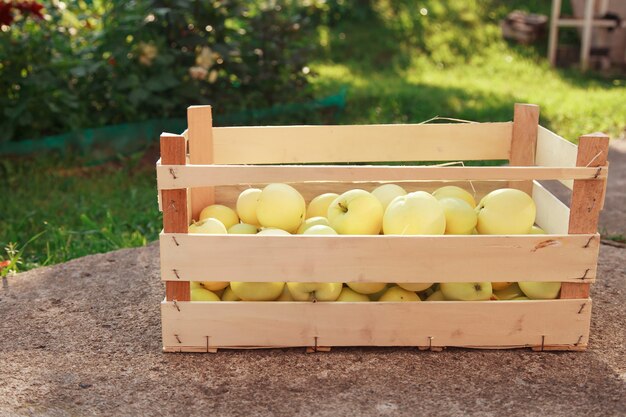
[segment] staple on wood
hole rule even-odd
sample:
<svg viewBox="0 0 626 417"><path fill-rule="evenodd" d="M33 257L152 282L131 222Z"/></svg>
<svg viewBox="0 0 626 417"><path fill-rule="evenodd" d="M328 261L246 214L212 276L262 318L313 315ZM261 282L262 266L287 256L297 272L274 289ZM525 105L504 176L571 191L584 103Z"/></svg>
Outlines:
<svg viewBox="0 0 626 417"><path fill-rule="evenodd" d="M578 314L581 314L583 310L586 305L586 303L583 303L580 308L578 312Z"/></svg>
<svg viewBox="0 0 626 417"><path fill-rule="evenodd" d="M175 275L177 279L180 279L180 277L178 273L178 270L176 269L174 269L172 270Z"/></svg>
<svg viewBox="0 0 626 417"><path fill-rule="evenodd" d="M176 246L180 246L180 245L176 239L176 237L174 236L172 236L172 239L176 245Z"/></svg>
<svg viewBox="0 0 626 417"><path fill-rule="evenodd" d="M591 242L594 240L595 236L591 236L588 241L583 248L588 248Z"/></svg>
<svg viewBox="0 0 626 417"><path fill-rule="evenodd" d="M177 179L177 176L176 176L174 168L170 168L169 171L171 175L174 178L172 179Z"/></svg>
<svg viewBox="0 0 626 417"><path fill-rule="evenodd" d="M176 300L173 300L173 305L178 311L179 313L180 311L180 307L178 305Z"/></svg>
<svg viewBox="0 0 626 417"><path fill-rule="evenodd" d="M179 344L183 344L182 343L178 335L176 334L174 335Z"/></svg>

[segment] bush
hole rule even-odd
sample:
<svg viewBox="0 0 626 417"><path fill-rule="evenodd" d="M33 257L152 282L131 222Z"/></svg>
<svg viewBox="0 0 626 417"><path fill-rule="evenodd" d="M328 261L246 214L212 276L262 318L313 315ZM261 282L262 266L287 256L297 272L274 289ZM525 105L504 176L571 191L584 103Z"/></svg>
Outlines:
<svg viewBox="0 0 626 417"><path fill-rule="evenodd" d="M155 118L184 117L184 109L191 104L216 104L219 112L266 107L277 103L299 101L310 98L308 63L312 50L314 32L310 17L319 11L314 2L305 7L286 0L273 2L230 0L193 1L189 0L146 0L111 2L94 0L90 6L78 1L69 6L55 0L41 11L41 16L14 8L9 11L12 21L4 23L0 35L0 56L7 57L0 65L0 97L2 140L24 139L82 128Z"/></svg>

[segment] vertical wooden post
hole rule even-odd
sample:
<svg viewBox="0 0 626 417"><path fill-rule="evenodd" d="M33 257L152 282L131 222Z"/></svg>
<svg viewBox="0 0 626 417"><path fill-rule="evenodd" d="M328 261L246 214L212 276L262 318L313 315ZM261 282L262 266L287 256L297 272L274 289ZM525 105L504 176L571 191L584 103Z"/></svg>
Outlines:
<svg viewBox="0 0 626 417"><path fill-rule="evenodd" d="M599 217L603 204L606 179L593 179L589 180L574 180L570 210L569 227L568 234L585 234L597 232ZM577 157L577 167L598 167L607 165L609 142L609 137L601 133L580 136ZM562 283L560 298L566 299L581 298L589 298L590 284L586 283Z"/></svg>
<svg viewBox="0 0 626 417"><path fill-rule="evenodd" d="M593 20L595 0L585 0L582 40L581 44L580 57L581 71L587 71L589 65L589 61L591 46L591 41L593 26Z"/></svg>
<svg viewBox="0 0 626 417"><path fill-rule="evenodd" d="M187 233L188 229L187 210L187 189L176 189L172 190L161 190L161 197L163 212L163 224L165 233ZM162 165L186 165L186 145L184 137L182 136L163 133L160 138L161 158ZM166 299L169 301L175 300L180 301L190 301L190 285L189 281L166 281Z"/></svg>
<svg viewBox="0 0 626 417"><path fill-rule="evenodd" d="M213 163L213 159L214 151L213 146L212 123L212 115L211 106L190 106L187 110L189 150L190 164L197 164L204 165ZM191 210L192 218L197 220L202 208L215 203L214 187L202 187L190 189L191 197Z"/></svg>
<svg viewBox="0 0 626 417"><path fill-rule="evenodd" d="M549 61L552 66L556 66L556 61L558 41L559 23L560 16L561 10L561 4L562 0L552 0L552 11L551 15L549 35L548 50L548 57Z"/></svg>
<svg viewBox="0 0 626 417"><path fill-rule="evenodd" d="M530 166L535 165L535 156L537 139L539 122L539 106L531 104L524 104L516 103L514 107L514 115L511 144L510 166ZM509 187L518 189L532 195L532 180L526 181L513 181L509 183Z"/></svg>

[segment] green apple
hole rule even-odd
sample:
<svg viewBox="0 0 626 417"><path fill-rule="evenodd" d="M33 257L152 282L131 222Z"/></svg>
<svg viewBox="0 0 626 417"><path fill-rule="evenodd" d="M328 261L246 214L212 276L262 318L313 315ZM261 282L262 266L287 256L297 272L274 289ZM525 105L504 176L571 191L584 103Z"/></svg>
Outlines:
<svg viewBox="0 0 626 417"><path fill-rule="evenodd" d="M251 224L243 223L239 223L232 226L228 229L228 234L257 234L259 230L257 226Z"/></svg>
<svg viewBox="0 0 626 417"><path fill-rule="evenodd" d="M440 284L440 289L446 299L446 300L461 301L474 301L489 300L492 295L492 287L490 282L445 282Z"/></svg>
<svg viewBox="0 0 626 417"><path fill-rule="evenodd" d="M188 233L193 234L228 234L227 230L223 223L217 219L213 218L209 218L207 219L192 223L188 228Z"/></svg>
<svg viewBox="0 0 626 417"><path fill-rule="evenodd" d="M235 295L244 301L271 301L276 299L281 295L285 282L231 282L230 287Z"/></svg>
<svg viewBox="0 0 626 417"><path fill-rule="evenodd" d="M335 193L326 193L317 196L311 200L308 207L306 211L306 219L314 217L326 217L328 212L328 207L339 195Z"/></svg>
<svg viewBox="0 0 626 417"><path fill-rule="evenodd" d="M381 224L383 215L383 209L378 199L368 192L360 189L355 189L346 192L335 199L329 206L327 216L330 225L337 233L345 235L376 235L380 233Z"/></svg>
<svg viewBox="0 0 626 417"><path fill-rule="evenodd" d="M220 301L220 298L214 293L204 288L194 288L196 289L191 289L190 293L190 297L191 301Z"/></svg>
<svg viewBox="0 0 626 417"><path fill-rule="evenodd" d="M516 189L506 188L493 191L486 195L480 202L476 209L478 215L477 230L480 234L495 235L518 234L527 234L533 225L535 220L536 212L536 207L534 202L530 196L524 192Z"/></svg>
<svg viewBox="0 0 626 417"><path fill-rule="evenodd" d="M289 237L290 233L284 230L275 228L266 228L257 233L257 235L276 236L282 236L284 235Z"/></svg>
<svg viewBox="0 0 626 417"><path fill-rule="evenodd" d="M224 291L221 297L222 302L223 301L240 301L241 299L233 292L231 287L229 285Z"/></svg>
<svg viewBox="0 0 626 417"><path fill-rule="evenodd" d="M305 230L303 234L304 235L337 235L337 232L329 226L321 225L313 225Z"/></svg>
<svg viewBox="0 0 626 417"><path fill-rule="evenodd" d="M448 197L444 198L440 198L439 202L443 209L445 214L446 224L445 234L452 235L471 235L477 223L477 215L473 208L464 200L452 197Z"/></svg>
<svg viewBox="0 0 626 417"><path fill-rule="evenodd" d="M257 226L261 225L260 224L257 217L257 209L258 203L262 190L255 188L250 188L243 191L239 196L236 203L236 210L238 215L242 222Z"/></svg>
<svg viewBox="0 0 626 417"><path fill-rule="evenodd" d="M561 282L519 282L518 284L524 295L531 299L555 299L558 297L561 287Z"/></svg>
<svg viewBox="0 0 626 417"><path fill-rule="evenodd" d="M380 202L383 207L383 212L391 202L393 200L397 197L406 195L408 193L401 186L394 184L384 184L372 190L371 194L375 196Z"/></svg>
<svg viewBox="0 0 626 417"><path fill-rule="evenodd" d="M473 208L477 205L472 194L462 188L455 186L445 186L440 188L439 188L432 193L433 196L438 199L447 198L457 198L461 199L465 201Z"/></svg>
<svg viewBox="0 0 626 417"><path fill-rule="evenodd" d="M190 290L196 289L199 288L205 288L202 285L202 283L197 281L190 281Z"/></svg>
<svg viewBox="0 0 626 417"><path fill-rule="evenodd" d="M299 227L297 231L297 234L303 234L305 230L306 230L311 227L317 225L322 225L329 226L328 220L326 217L318 216L316 217L312 217L305 220Z"/></svg>
<svg viewBox="0 0 626 417"><path fill-rule="evenodd" d="M325 301L335 301L340 295L343 285L342 283L297 282L288 282L287 285L292 296L297 301L306 301L310 300Z"/></svg>
<svg viewBox="0 0 626 417"><path fill-rule="evenodd" d="M287 285L284 285L282 292L278 298L274 301L295 301L289 290Z"/></svg>
<svg viewBox="0 0 626 417"><path fill-rule="evenodd" d="M379 291L375 293L371 294L369 294L369 299L372 301L378 301L383 294L387 291L388 286L386 283L385 286Z"/></svg>
<svg viewBox="0 0 626 417"><path fill-rule="evenodd" d="M510 285L502 289L496 290L494 286L493 295L499 300L509 300L520 296L524 296L524 294L517 283L515 282ZM495 283L492 283L492 287L493 285Z"/></svg>
<svg viewBox="0 0 626 417"><path fill-rule="evenodd" d="M392 286L386 290L384 294L380 297L378 301L383 302L399 302L422 301L419 297L415 292L409 291L397 286Z"/></svg>
<svg viewBox="0 0 626 417"><path fill-rule="evenodd" d="M512 285L514 283L512 282L492 282L492 290L494 291L498 291L503 290Z"/></svg>
<svg viewBox="0 0 626 417"><path fill-rule="evenodd" d="M437 290L427 297L425 301L446 301L446 300L441 290Z"/></svg>
<svg viewBox="0 0 626 417"><path fill-rule="evenodd" d="M336 301L341 302L369 302L370 300L368 296L354 291L347 287L343 287L340 294Z"/></svg>
<svg viewBox="0 0 626 417"><path fill-rule="evenodd" d="M202 284L203 287L211 291L217 291L222 290L228 286L230 282L215 282L203 281Z"/></svg>
<svg viewBox="0 0 626 417"><path fill-rule="evenodd" d="M420 292L425 290L429 288L434 284L432 283L397 283L398 286L405 289L409 291Z"/></svg>
<svg viewBox="0 0 626 417"><path fill-rule="evenodd" d="M358 293L366 295L374 294L379 292L385 289L387 284L385 283L361 282L348 282L347 285L350 289Z"/></svg>
<svg viewBox="0 0 626 417"><path fill-rule="evenodd" d="M530 230L529 234L547 234L544 229L540 228L539 226L533 225Z"/></svg>
<svg viewBox="0 0 626 417"><path fill-rule="evenodd" d="M390 203L385 212L383 220L383 231L385 235L443 235L446 228L446 222L444 210L435 197L428 193L423 191L416 191L403 196L397 197Z"/></svg>
<svg viewBox="0 0 626 417"><path fill-rule="evenodd" d="M304 219L306 208L305 200L299 192L294 188L286 184L274 183L266 186L262 191L259 197L256 213L259 224L266 228L275 228L282 229L290 233L295 233Z"/></svg>
<svg viewBox="0 0 626 417"><path fill-rule="evenodd" d="M200 221L210 218L214 218L220 221L225 227L227 229L236 224L239 223L239 218L236 212L232 209L226 206L218 204L214 204L204 208L201 212L199 218Z"/></svg>

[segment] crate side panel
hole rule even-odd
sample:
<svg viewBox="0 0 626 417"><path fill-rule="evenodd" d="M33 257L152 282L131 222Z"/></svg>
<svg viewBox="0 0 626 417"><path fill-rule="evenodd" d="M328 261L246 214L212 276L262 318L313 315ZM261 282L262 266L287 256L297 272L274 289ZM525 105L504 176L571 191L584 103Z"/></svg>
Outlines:
<svg viewBox="0 0 626 417"><path fill-rule="evenodd" d="M479 236L301 236L209 235L160 234L162 280L233 281L407 282L482 281L495 277L500 281L552 281L591 282L595 279L600 236L596 234L570 236L566 235Z"/></svg>
<svg viewBox="0 0 626 417"><path fill-rule="evenodd" d="M514 301L502 302L426 302L404 303L340 303L254 302L178 303L178 309L170 302L162 302L163 334L164 348L172 350L206 349L208 343L210 347L267 347L312 346L317 342L317 346L430 346L487 347L516 347L550 345L583 346L588 343L591 308L591 300Z"/></svg>

